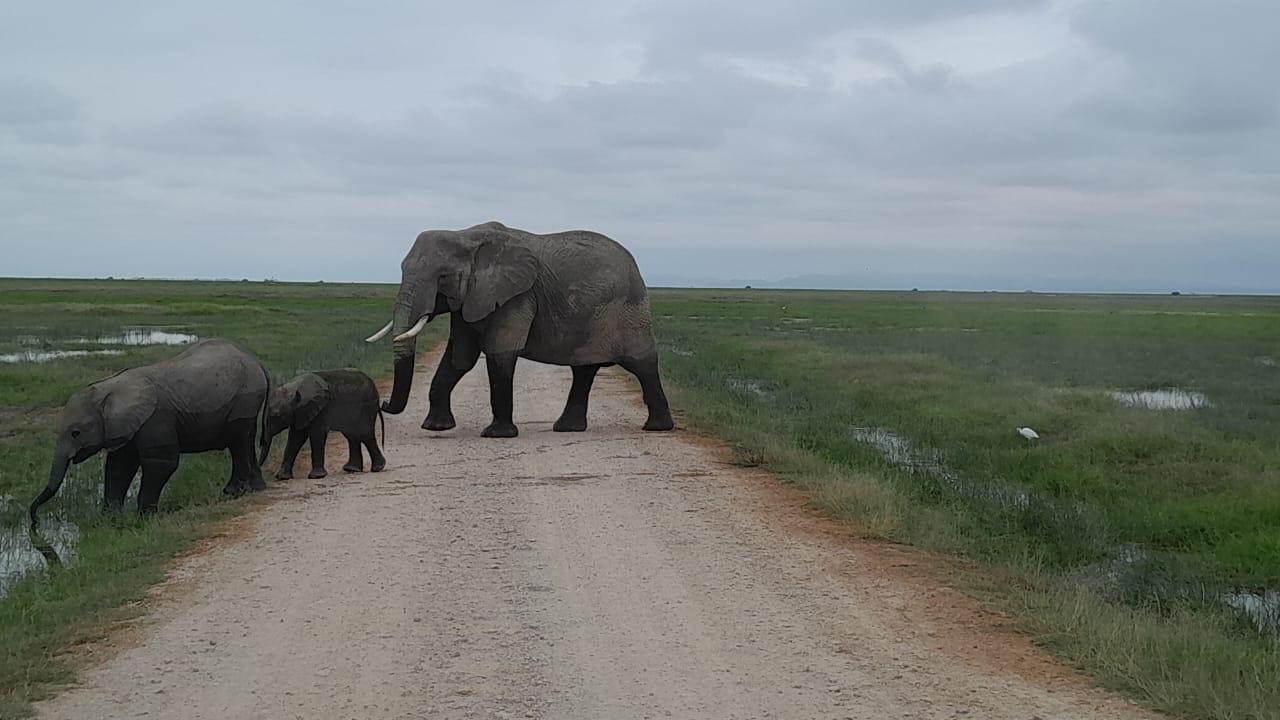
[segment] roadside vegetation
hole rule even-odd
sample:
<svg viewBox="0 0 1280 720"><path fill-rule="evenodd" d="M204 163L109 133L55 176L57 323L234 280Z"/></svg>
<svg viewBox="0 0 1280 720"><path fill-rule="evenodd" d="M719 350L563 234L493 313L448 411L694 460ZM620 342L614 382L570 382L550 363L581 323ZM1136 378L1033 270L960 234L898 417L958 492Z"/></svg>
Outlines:
<svg viewBox="0 0 1280 720"><path fill-rule="evenodd" d="M859 533L980 560L970 589L1013 613L1028 632L1063 658L1155 708L1190 717L1257 718L1280 716L1280 654L1277 650L1280 572L1280 298L1077 296L1030 294L657 290L651 296L673 403L693 425L713 431L733 443L743 464L763 465L810 494L815 504ZM1040 434L1036 441L1018 434L1024 426Z"/></svg>
<svg viewBox="0 0 1280 720"><path fill-rule="evenodd" d="M217 531L220 521L245 510L251 500L228 501L220 495L230 467L225 452L183 456L180 468L162 495L159 516L144 522L137 520L131 496L124 513L105 517L100 510L103 454L74 467L57 498L43 509L39 542L48 543L63 566L48 571L26 532L26 506L47 481L54 425L60 405L72 393L123 368L146 364L180 352L181 346L128 342L183 342L183 335L229 338L261 359L278 382L304 369L358 367L376 378L389 375L391 354L387 344L369 345L361 340L388 320L395 286L218 282L0 280L0 718L27 714L30 701L45 696L74 677L66 649L100 635L110 624L136 615L147 588L163 578L169 560ZM445 330L434 323L420 341L428 348ZM81 353L42 361L48 353Z"/></svg>

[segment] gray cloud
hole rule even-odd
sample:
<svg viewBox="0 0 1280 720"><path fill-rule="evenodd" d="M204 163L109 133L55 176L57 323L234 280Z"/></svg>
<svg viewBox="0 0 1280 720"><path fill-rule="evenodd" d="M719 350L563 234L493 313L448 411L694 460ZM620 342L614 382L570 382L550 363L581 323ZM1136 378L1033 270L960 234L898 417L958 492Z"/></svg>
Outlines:
<svg viewBox="0 0 1280 720"><path fill-rule="evenodd" d="M1280 289L1275 197L1280 189L1280 97L1268 73L1280 57L1265 28L1278 25L1280 13L1262 0L1207 6L1192 0L914 2L744 1L514 4L489 0L461 8L382 3L377 9L296 3L85 7L69 25L57 3L21 6L0 33L0 63L18 74L0 79L0 243L15 262L5 274L215 276L395 280L399 259L418 230L497 220L539 231L591 226L632 247L652 282L829 275L868 285L927 285L926 277L958 287Z"/></svg>

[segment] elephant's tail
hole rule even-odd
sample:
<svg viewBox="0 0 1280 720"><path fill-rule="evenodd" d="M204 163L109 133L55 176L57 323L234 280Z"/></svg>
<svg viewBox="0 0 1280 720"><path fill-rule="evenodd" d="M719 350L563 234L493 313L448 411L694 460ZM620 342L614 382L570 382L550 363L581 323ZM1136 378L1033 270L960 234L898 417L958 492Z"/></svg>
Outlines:
<svg viewBox="0 0 1280 720"><path fill-rule="evenodd" d="M382 440L381 445L384 450L386 446L385 435L385 419L384 414L380 406L378 412L378 417L381 425L382 433Z"/></svg>
<svg viewBox="0 0 1280 720"><path fill-rule="evenodd" d="M267 408L270 400L272 389L271 377L264 367L261 367L266 383L266 393L259 414L260 425L259 444L259 466L265 463L267 454L270 448L271 440L268 436L267 429Z"/></svg>

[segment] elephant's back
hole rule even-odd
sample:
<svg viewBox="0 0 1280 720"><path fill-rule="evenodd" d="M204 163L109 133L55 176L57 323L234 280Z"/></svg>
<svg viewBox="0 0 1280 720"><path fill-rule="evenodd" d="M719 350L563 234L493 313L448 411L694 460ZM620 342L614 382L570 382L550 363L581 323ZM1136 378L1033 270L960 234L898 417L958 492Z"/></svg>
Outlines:
<svg viewBox="0 0 1280 720"><path fill-rule="evenodd" d="M536 237L543 243L538 254L545 264L536 289L538 309L524 356L538 361L572 365L617 362L623 359L648 356L655 352L646 287L634 258L626 248L611 238L591 231L569 231Z"/></svg>
<svg viewBox="0 0 1280 720"><path fill-rule="evenodd" d="M375 382L366 374L356 369L341 369L315 372L331 387L332 398L326 411L329 428L341 432L354 433L359 436L370 429L377 418L380 398Z"/></svg>
<svg viewBox="0 0 1280 720"><path fill-rule="evenodd" d="M380 400L379 394L375 382L364 372L354 369L316 371L315 374L322 378L331 388L335 397L347 398L354 401L371 403L376 408Z"/></svg>
<svg viewBox="0 0 1280 720"><path fill-rule="evenodd" d="M197 342L175 357L148 367L148 374L153 383L162 389L177 410L194 415L217 417L225 415L235 418L255 416L265 398L268 382L265 371L258 360L231 341L219 338L211 338Z"/></svg>

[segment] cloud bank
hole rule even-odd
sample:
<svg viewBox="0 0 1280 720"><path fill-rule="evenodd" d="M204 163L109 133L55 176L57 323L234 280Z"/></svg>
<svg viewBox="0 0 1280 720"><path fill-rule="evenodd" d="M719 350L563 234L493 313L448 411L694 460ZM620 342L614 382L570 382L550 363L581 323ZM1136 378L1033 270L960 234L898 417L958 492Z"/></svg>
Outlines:
<svg viewBox="0 0 1280 720"><path fill-rule="evenodd" d="M585 227L609 234L633 249L650 284L718 284L798 278L799 283L884 287L1121 290L1280 291L1280 58L1280 5L1262 0L1014 0L878 2L867 0L744 0L427 4L246 3L235 0L202 8L171 4L11 4L0 34L0 275L212 277L396 281L400 259L419 230L468 226L492 219L539 232Z"/></svg>

